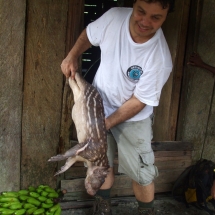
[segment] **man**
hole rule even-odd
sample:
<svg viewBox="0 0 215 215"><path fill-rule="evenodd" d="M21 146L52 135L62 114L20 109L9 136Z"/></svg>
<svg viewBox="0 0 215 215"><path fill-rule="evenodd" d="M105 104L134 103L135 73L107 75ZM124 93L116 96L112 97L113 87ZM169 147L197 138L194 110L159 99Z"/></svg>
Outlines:
<svg viewBox="0 0 215 215"><path fill-rule="evenodd" d="M157 168L154 165L154 154L151 147L152 131L152 122L153 106L158 106L162 87L166 82L172 69L172 62L170 52L163 34L161 27L166 18L167 14L173 10L174 0L135 0L132 8L113 8L108 11L101 17L89 25L80 35L76 43L62 63L61 68L66 77L73 77L78 68L77 58L92 45L101 47L101 62L95 77L93 84L101 94L104 106L106 118L106 127L108 131L108 156L110 167L109 173L104 183L95 196L94 215L111 215L110 200L110 189L114 182L113 161L116 148L118 148L119 172L128 175L132 180L133 190L139 206L138 208L139 214L151 215L155 214L153 203L154 197L154 185L153 180L158 174Z"/></svg>

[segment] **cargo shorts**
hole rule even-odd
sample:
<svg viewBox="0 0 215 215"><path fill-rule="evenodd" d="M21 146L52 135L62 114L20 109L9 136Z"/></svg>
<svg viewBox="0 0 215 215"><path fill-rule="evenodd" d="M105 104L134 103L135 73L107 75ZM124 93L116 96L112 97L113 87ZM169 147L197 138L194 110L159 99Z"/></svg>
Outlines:
<svg viewBox="0 0 215 215"><path fill-rule="evenodd" d="M152 125L153 117L148 117L148 118L140 121L130 122L125 122L118 125L111 129L111 130L108 134L107 140L108 144L108 149L107 154L109 162L110 167L113 167L115 155L118 148L118 172L125 174L135 181L141 185L146 186L150 184L154 179L154 178L158 176L158 172L157 168L154 164L154 153L151 147L151 141L153 136L152 129Z"/></svg>

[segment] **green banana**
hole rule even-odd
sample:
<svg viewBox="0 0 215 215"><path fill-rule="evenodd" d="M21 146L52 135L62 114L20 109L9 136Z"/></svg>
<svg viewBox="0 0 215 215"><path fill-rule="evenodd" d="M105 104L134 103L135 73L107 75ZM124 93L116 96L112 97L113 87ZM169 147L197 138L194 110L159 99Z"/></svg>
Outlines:
<svg viewBox="0 0 215 215"><path fill-rule="evenodd" d="M6 202L15 202L15 201L19 202L19 200L15 197L1 197L0 200L0 202L3 202L1 203Z"/></svg>
<svg viewBox="0 0 215 215"><path fill-rule="evenodd" d="M58 207L54 214L55 215L61 215L61 207Z"/></svg>
<svg viewBox="0 0 215 215"><path fill-rule="evenodd" d="M1 215L7 215L14 214L15 210L10 210L12 209L3 208L5 209L1 211Z"/></svg>
<svg viewBox="0 0 215 215"><path fill-rule="evenodd" d="M52 193L48 193L48 197L51 198L58 198L59 196L59 194L55 192L50 192Z"/></svg>
<svg viewBox="0 0 215 215"><path fill-rule="evenodd" d="M40 195L46 197L49 193L45 191L43 191L39 194L42 194Z"/></svg>
<svg viewBox="0 0 215 215"><path fill-rule="evenodd" d="M8 208L10 205L10 203L1 203L0 208Z"/></svg>
<svg viewBox="0 0 215 215"><path fill-rule="evenodd" d="M35 192L29 192L29 195L32 197L37 198L41 195Z"/></svg>
<svg viewBox="0 0 215 215"><path fill-rule="evenodd" d="M9 208L12 204L16 204L18 202L5 202L7 203L3 203L2 202L1 207L5 208Z"/></svg>
<svg viewBox="0 0 215 215"><path fill-rule="evenodd" d="M33 215L39 215L44 213L45 211L45 209L44 208L40 208L36 210L33 212Z"/></svg>
<svg viewBox="0 0 215 215"><path fill-rule="evenodd" d="M2 211L6 209L2 207L0 207L0 215Z"/></svg>
<svg viewBox="0 0 215 215"><path fill-rule="evenodd" d="M45 187L44 190L45 191L49 193L56 192L53 188L49 187Z"/></svg>
<svg viewBox="0 0 215 215"><path fill-rule="evenodd" d="M47 204L53 204L55 202L51 199L47 198L45 202Z"/></svg>
<svg viewBox="0 0 215 215"><path fill-rule="evenodd" d="M23 204L21 203L16 203L18 204L13 204L8 208L14 210L21 209Z"/></svg>
<svg viewBox="0 0 215 215"><path fill-rule="evenodd" d="M32 192L36 191L36 188L32 186L29 186L28 189L31 193Z"/></svg>
<svg viewBox="0 0 215 215"><path fill-rule="evenodd" d="M21 215L25 214L26 210L27 209L21 209L16 211L15 211L14 215Z"/></svg>
<svg viewBox="0 0 215 215"><path fill-rule="evenodd" d="M45 209L53 207L55 205L51 204L42 203L41 206L43 208L47 208Z"/></svg>
<svg viewBox="0 0 215 215"><path fill-rule="evenodd" d="M45 188L50 186L47 185L39 185L38 188L44 189Z"/></svg>
<svg viewBox="0 0 215 215"><path fill-rule="evenodd" d="M26 201L28 197L29 199L29 196L25 195L20 195L19 198L21 201Z"/></svg>
<svg viewBox="0 0 215 215"><path fill-rule="evenodd" d="M47 199L47 198L43 196L39 196L37 199L41 202L45 202Z"/></svg>
<svg viewBox="0 0 215 215"><path fill-rule="evenodd" d="M36 206L33 204L29 203L25 203L23 206L24 209L34 208Z"/></svg>
<svg viewBox="0 0 215 215"><path fill-rule="evenodd" d="M26 214L29 215L33 214L33 212L39 208L36 207L31 208L27 209Z"/></svg>
<svg viewBox="0 0 215 215"><path fill-rule="evenodd" d="M38 187L37 189L36 187L36 192L39 193L40 193L44 190L43 189Z"/></svg>
<svg viewBox="0 0 215 215"><path fill-rule="evenodd" d="M29 191L27 190L20 190L17 192L21 195L28 195Z"/></svg>
<svg viewBox="0 0 215 215"><path fill-rule="evenodd" d="M54 212L52 212L46 211L45 215L54 215Z"/></svg>
<svg viewBox="0 0 215 215"><path fill-rule="evenodd" d="M60 206L58 202L57 204L56 204L48 210L51 212L55 212Z"/></svg>
<svg viewBox="0 0 215 215"><path fill-rule="evenodd" d="M7 192L2 192L2 196L7 197L18 197L19 195L19 193L11 191Z"/></svg>
<svg viewBox="0 0 215 215"><path fill-rule="evenodd" d="M27 200L27 202L32 204L38 206L42 203L36 199L32 197L29 197Z"/></svg>

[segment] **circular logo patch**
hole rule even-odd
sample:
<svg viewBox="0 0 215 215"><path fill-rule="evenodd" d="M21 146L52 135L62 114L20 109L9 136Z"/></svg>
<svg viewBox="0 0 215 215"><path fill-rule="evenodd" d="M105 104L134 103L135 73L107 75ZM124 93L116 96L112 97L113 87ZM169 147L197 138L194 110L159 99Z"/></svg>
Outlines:
<svg viewBox="0 0 215 215"><path fill-rule="evenodd" d="M129 68L127 71L127 75L130 80L134 82L137 82L140 78L140 77L143 73L142 68L139 66L135 65L130 67Z"/></svg>

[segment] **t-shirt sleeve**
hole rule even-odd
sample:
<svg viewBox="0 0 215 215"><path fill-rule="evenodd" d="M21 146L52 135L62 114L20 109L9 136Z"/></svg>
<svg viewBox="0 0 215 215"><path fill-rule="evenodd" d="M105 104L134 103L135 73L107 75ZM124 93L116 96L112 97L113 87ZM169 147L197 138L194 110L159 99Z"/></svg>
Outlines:
<svg viewBox="0 0 215 215"><path fill-rule="evenodd" d="M114 18L115 13L116 15L117 8L112 8L106 12L99 18L88 25L86 29L88 38L90 42L93 46L100 46L101 43L103 39L103 34L104 36L107 27L111 22Z"/></svg>
<svg viewBox="0 0 215 215"><path fill-rule="evenodd" d="M163 68L155 67L157 68L153 68L146 70L148 71L144 71L144 73L141 77L135 88L134 95L137 98L143 103L152 106L158 106L162 89L168 78L172 70L172 67L167 67Z"/></svg>

